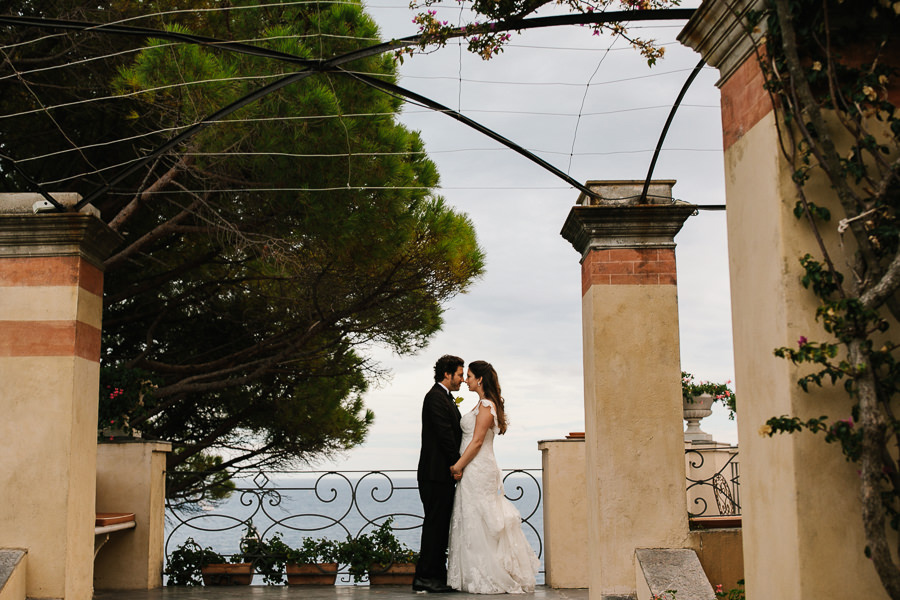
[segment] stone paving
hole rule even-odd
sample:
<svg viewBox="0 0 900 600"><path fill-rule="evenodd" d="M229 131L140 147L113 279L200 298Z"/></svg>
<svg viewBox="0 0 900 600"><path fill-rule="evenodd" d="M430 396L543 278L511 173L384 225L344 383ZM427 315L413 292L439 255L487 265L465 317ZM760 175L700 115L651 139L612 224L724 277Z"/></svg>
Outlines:
<svg viewBox="0 0 900 600"><path fill-rule="evenodd" d="M477 600L487 596L464 593L438 594L415 593L409 586L365 586L337 585L335 586L242 586L220 587L171 587L141 591L98 591L94 593L94 600L290 600L396 600ZM533 594L509 596L510 600L517 598L524 600L588 600L588 589L555 589L544 586L538 586Z"/></svg>

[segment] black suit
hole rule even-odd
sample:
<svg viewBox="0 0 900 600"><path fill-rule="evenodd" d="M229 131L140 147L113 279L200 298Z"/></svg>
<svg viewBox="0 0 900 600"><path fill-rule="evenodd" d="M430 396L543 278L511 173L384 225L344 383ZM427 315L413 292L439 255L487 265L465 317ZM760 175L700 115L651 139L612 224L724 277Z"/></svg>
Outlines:
<svg viewBox="0 0 900 600"><path fill-rule="evenodd" d="M446 557L455 483L449 468L459 459L462 434L460 423L461 416L455 403L444 388L436 383L424 398L422 413L421 447L417 475L419 491L424 511L421 541L421 554L416 570L416 578L446 581Z"/></svg>

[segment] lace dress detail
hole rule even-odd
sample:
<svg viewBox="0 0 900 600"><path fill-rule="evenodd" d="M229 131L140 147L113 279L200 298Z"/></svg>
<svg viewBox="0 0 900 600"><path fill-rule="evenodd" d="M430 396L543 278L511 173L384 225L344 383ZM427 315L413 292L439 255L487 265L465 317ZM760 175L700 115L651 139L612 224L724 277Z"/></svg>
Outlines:
<svg viewBox="0 0 900 600"><path fill-rule="evenodd" d="M483 444L475 458L468 464L456 489L450 529L447 584L455 589L470 593L489 594L534 592L535 576L540 567L540 563L522 531L521 514L504 495L501 472L497 465L493 449L494 436L499 430L495 407L489 400L481 400L476 408L462 417L461 424L463 434L460 452L464 451L473 437L476 418L481 408L489 408L494 418L494 426L486 432Z"/></svg>

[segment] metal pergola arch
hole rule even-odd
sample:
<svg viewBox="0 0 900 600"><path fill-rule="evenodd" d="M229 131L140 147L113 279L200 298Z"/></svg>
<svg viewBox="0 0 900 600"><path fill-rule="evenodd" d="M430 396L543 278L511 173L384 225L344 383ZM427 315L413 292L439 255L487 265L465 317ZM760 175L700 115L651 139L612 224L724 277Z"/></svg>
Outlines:
<svg viewBox="0 0 900 600"><path fill-rule="evenodd" d="M271 93L318 73L336 73L351 77L369 86L416 101L426 107L444 113L515 151L589 196L598 197L595 192L526 149L489 128L429 98L396 85L367 76L346 71L340 66L359 59L415 45L423 39L419 34L377 44L325 60L312 60L248 44L189 34L132 26L16 16L0 16L0 24L24 27L85 31L147 38L151 37L215 48L287 62L306 68L262 87L211 114L170 139L136 162L120 171L105 184L90 192L70 210L76 211L102 196L114 185L211 124ZM599 24L624 21L688 20L696 9L657 9L642 11L619 11L531 18L485 24L481 28L495 32L580 24ZM645 200L657 160L670 125L687 90L706 63L701 60L694 68L682 88L669 114L652 157L640 200ZM58 211L67 210L36 182L20 169L11 158L1 155ZM472 33L471 29L457 28L450 33L449 38L457 38ZM702 208L721 210L724 206L716 205Z"/></svg>

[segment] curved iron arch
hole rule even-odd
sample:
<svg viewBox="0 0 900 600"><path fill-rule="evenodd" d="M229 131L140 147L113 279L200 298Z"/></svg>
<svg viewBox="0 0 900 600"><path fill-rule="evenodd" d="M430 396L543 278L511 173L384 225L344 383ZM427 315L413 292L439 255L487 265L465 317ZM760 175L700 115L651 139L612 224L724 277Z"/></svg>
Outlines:
<svg viewBox="0 0 900 600"><path fill-rule="evenodd" d="M40 28L63 29L165 39L223 49L229 51L266 57L308 67L304 70L291 74L250 93L213 113L172 138L111 178L108 182L97 188L72 207L72 211L77 211L106 193L111 187L211 124L275 91L318 73L331 72L351 75L338 67L353 61L417 44L422 40L421 34L381 43L325 60L312 60L251 45L208 37L139 27L55 19L12 16L0 16L0 24ZM642 11L618 11L521 19L482 25L483 30L507 31L577 24L599 24L623 21L684 20L691 18L696 9L659 9ZM355 78L369 85L416 100L428 107L444 113L505 145L591 197L598 196L595 192L514 142L477 122L430 99L400 87L353 73ZM656 160L669 125L685 92L699 71L701 64L692 72L671 112L656 149L645 184L643 198L646 194ZM448 38L461 37L473 31L458 27L449 34ZM49 196L40 184L36 184L37 191L45 197ZM55 201L51 201L57 211L63 210Z"/></svg>

